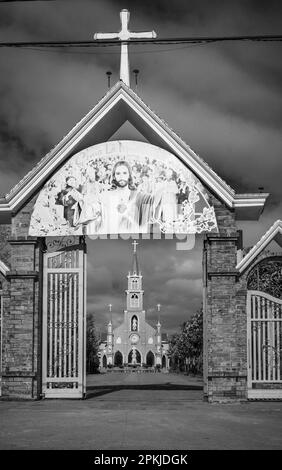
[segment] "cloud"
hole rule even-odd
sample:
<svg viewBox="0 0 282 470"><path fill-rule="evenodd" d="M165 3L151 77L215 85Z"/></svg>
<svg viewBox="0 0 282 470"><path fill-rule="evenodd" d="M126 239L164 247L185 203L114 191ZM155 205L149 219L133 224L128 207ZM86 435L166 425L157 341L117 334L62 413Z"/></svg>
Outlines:
<svg viewBox="0 0 282 470"><path fill-rule="evenodd" d="M256 191L259 186L272 193L259 222L238 222L238 227L244 229L244 242L246 246L254 244L277 218L282 218L281 153L282 144L281 129L282 82L281 45L272 43L222 43L205 45L130 46L130 69L139 68L138 94L153 109L224 179L238 191ZM112 70L112 85L119 77L119 48L107 48L46 51L0 48L1 73L0 80L0 194L5 193L23 177L98 101L107 91L106 70ZM105 0L77 2L68 0L59 2L17 2L0 6L0 41L91 40L95 31L118 31L120 26L119 13L123 7L131 11L130 27L132 31L156 30L159 37L253 34L273 34L281 31L281 2L244 0L234 2L197 0L171 2L167 0L148 2L133 0ZM144 277L145 305L148 310L148 320L153 323L157 320L156 303L162 303L161 319L167 331L172 331L201 306L201 279L202 239L198 238L195 248L189 252L176 252L175 241L142 241L139 246L141 267ZM114 322L122 321L128 270L131 264L131 242L108 240L88 243L88 311L94 311L101 329L109 319L108 303L114 304ZM119 131L119 138L133 137L130 128L125 127Z"/></svg>
<svg viewBox="0 0 282 470"><path fill-rule="evenodd" d="M179 278L173 278L175 279L170 279L166 282L165 287L169 289L170 293L174 295L180 295L180 294L184 295L188 297L191 295L195 295L195 293L198 298L201 294L202 290L202 283L200 279L192 280L187 281L187 279Z"/></svg>

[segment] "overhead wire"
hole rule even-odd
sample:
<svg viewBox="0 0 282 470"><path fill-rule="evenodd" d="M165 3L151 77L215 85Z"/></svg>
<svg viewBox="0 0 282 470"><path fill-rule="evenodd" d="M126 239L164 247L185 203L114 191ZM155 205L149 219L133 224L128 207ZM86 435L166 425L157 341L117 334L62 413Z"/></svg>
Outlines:
<svg viewBox="0 0 282 470"><path fill-rule="evenodd" d="M70 47L82 48L114 47L122 44L120 43L134 45L143 44L154 44L158 45L165 44L167 45L172 44L196 44L205 43L228 42L242 41L261 42L282 42L282 35L250 35L246 36L218 36L214 37L210 36L204 37L193 37L171 38L136 39L132 39L123 41L114 39L115 40L103 40L81 41L34 41L26 42L28 41L8 42L0 42L0 48L25 48L29 47L52 48L72 48Z"/></svg>

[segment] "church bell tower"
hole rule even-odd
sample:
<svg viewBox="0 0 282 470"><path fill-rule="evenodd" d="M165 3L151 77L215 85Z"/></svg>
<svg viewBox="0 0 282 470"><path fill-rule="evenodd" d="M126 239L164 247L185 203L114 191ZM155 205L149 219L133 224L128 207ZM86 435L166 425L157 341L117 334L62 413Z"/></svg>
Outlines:
<svg viewBox="0 0 282 470"><path fill-rule="evenodd" d="M143 311L143 295L144 291L142 289L142 278L141 271L139 271L138 261L137 256L137 246L138 244L135 239L132 244L133 246L133 259L132 268L127 277L128 279L128 287L126 291L127 299L126 306L127 304L127 312L138 312Z"/></svg>

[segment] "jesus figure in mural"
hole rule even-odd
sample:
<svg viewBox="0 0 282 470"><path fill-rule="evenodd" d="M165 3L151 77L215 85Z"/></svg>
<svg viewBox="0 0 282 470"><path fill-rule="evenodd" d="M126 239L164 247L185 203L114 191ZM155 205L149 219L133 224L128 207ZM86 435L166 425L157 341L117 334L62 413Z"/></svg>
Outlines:
<svg viewBox="0 0 282 470"><path fill-rule="evenodd" d="M97 218L87 224L86 234L104 233L147 233L150 228L153 201L152 196L136 189L133 183L131 168L129 164L125 161L118 161L114 166L111 180L112 186L110 190L100 193L99 198L100 209L97 215L99 222L99 228L97 225Z"/></svg>

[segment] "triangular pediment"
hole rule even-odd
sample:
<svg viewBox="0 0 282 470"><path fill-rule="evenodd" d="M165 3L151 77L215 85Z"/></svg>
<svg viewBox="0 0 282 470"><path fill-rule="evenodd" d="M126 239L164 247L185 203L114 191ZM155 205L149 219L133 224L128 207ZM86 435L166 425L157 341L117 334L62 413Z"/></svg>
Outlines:
<svg viewBox="0 0 282 470"><path fill-rule="evenodd" d="M243 258L238 264L237 268L241 273L247 269L265 249L269 246L271 242L275 241L282 248L282 220L277 220L270 228L251 249Z"/></svg>
<svg viewBox="0 0 282 470"><path fill-rule="evenodd" d="M155 113L143 102L141 98L121 81L116 84L80 122L44 157L40 161L0 202L0 215L2 222L8 221L12 212L16 212L50 177L67 159L84 148L109 140L118 130L127 121L139 131L149 143L160 147L172 153L186 165L217 198L236 211L238 218L250 220L258 218L264 206L268 194L238 194L222 179Z"/></svg>
<svg viewBox="0 0 282 470"><path fill-rule="evenodd" d="M142 142L149 143L147 139L128 121L126 121L109 139L109 141L115 141L128 140Z"/></svg>

